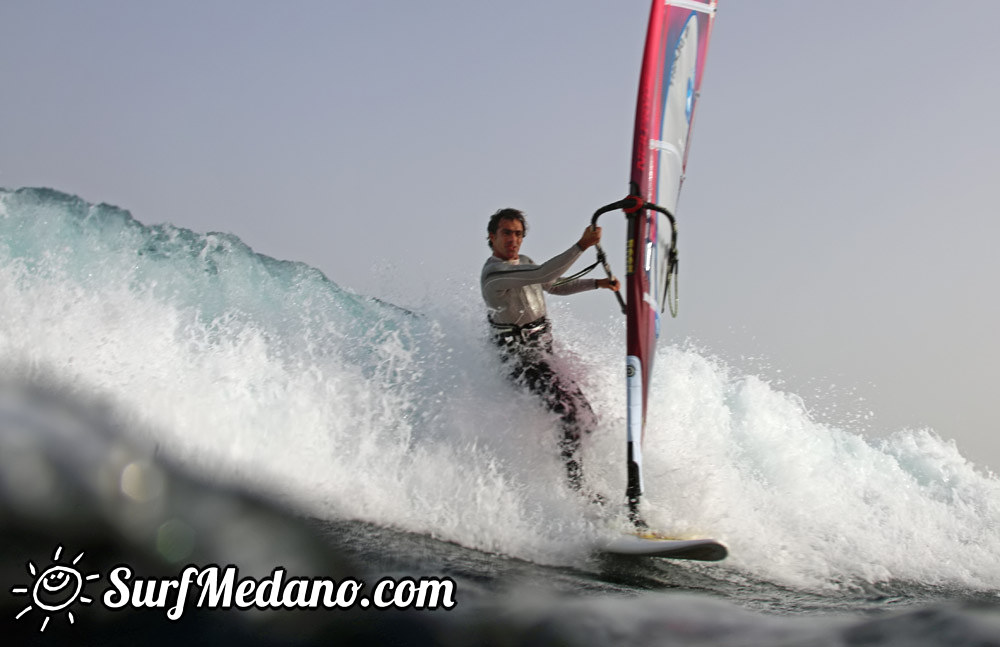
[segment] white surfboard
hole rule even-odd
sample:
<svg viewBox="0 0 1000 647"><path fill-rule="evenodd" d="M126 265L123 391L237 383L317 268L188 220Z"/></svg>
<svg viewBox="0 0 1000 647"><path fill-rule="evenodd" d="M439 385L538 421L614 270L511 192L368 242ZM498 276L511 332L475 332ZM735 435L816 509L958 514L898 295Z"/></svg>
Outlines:
<svg viewBox="0 0 1000 647"><path fill-rule="evenodd" d="M643 556L704 561L717 561L727 558L728 552L726 546L717 540L709 538L687 539L673 539L653 533L644 532L624 534L611 540L600 547L598 552L607 555Z"/></svg>

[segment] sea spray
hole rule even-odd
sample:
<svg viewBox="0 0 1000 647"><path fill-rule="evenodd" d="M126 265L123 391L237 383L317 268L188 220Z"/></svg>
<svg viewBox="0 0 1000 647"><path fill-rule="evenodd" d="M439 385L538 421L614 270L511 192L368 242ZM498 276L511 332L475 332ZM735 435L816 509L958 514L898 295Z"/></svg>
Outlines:
<svg viewBox="0 0 1000 647"><path fill-rule="evenodd" d="M553 415L505 381L486 336L473 277L461 276L427 296L416 312L343 290L312 267L257 255L232 235L200 234L166 225L147 227L119 209L46 190L0 191L0 353L26 367L45 366L82 391L108 396L133 418L136 432L209 478L246 485L322 518L357 518L544 563L585 565L586 543L608 529L562 482ZM811 416L799 396L776 388L764 377L744 374L702 351L663 344L657 354L645 447L645 517L658 528L682 536L710 534L728 542L732 557L715 571L812 590L842 590L895 581L979 589L1000 587L999 482L964 459L956 447L928 430L905 430L882 440ZM624 490L624 397L620 322L582 322L560 317L555 307L563 367L580 381L601 421L583 448L588 482L615 506Z"/></svg>
<svg viewBox="0 0 1000 647"><path fill-rule="evenodd" d="M231 237L203 236L165 226L147 228L115 207L93 206L56 192L29 190L3 194L0 288L8 305L0 326L3 354L62 373L81 389L106 394L134 416L136 430L156 429L156 445L211 478L248 485L319 515L348 516L445 537L477 547L545 558L567 526L583 524L571 515L553 517L504 468L505 458L496 452L511 422L523 430L537 429L541 414L526 413L522 420L471 416L466 404L495 392L500 376L481 372L495 383L486 388L444 364L450 356L432 319L342 290L310 267L259 256ZM557 471L555 446L535 461ZM564 505L569 495L556 489L552 505ZM71 250L58 256L43 252L55 244ZM486 353L474 342L464 352Z"/></svg>

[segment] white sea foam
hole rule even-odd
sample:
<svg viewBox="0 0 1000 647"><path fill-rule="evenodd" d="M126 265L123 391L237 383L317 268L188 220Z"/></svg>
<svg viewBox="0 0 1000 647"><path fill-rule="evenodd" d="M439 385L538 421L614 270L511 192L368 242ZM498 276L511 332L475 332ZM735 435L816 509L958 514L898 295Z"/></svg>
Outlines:
<svg viewBox="0 0 1000 647"><path fill-rule="evenodd" d="M135 422L136 434L151 428L158 447L218 481L243 483L319 516L357 518L428 534L473 547L549 563L578 563L587 541L606 529L565 486L556 446L556 418L506 383L484 336L477 287L465 276L426 295L417 314L341 290L309 267L258 256L232 236L202 235L169 227L146 228L118 209L90 205L56 192L0 192L0 356L55 371L79 390L110 396ZM907 430L882 440L811 418L799 398L696 350L665 346L657 354L645 449L646 516L651 525L681 535L711 534L729 543L732 557L721 567L785 585L822 589L894 580L980 589L1000 588L1000 481L969 463L952 443L927 430ZM624 408L622 323L580 322L558 316L565 369L579 378L602 422L587 441L584 458L590 484L616 502L624 490Z"/></svg>

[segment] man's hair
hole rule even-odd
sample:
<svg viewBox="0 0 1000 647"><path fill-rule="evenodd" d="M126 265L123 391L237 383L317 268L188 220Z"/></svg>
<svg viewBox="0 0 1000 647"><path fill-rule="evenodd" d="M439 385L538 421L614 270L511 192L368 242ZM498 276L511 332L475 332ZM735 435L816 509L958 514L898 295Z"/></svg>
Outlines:
<svg viewBox="0 0 1000 647"><path fill-rule="evenodd" d="M487 242L488 246L492 248L492 244L490 240L490 235L496 234L499 228L499 224L501 220L515 220L519 221L524 229L524 233L526 236L528 227L523 213L519 210L511 208L504 208L495 212L490 218L487 229L488 233Z"/></svg>

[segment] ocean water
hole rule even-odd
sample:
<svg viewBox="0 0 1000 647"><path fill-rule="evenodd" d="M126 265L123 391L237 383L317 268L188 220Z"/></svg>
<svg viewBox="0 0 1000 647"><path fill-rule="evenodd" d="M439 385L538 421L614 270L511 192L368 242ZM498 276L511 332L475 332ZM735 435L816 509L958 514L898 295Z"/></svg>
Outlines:
<svg viewBox="0 0 1000 647"><path fill-rule="evenodd" d="M47 189L0 190L0 362L8 390L45 382L55 402L100 402L98 422L210 489L248 493L294 516L364 575L384 573L453 577L458 587L455 610L382 616L382 624L423 629L402 635L415 642L455 644L858 645L1000 645L1000 479L968 460L954 443L924 428L878 437L812 416L799 396L697 349L665 344L658 350L644 457L646 487L643 514L652 527L676 536L714 536L728 544L731 557L720 563L600 558L592 546L627 527L623 512L625 395L619 370L624 352L624 322L559 321L564 370L580 381L601 421L583 448L587 483L611 502L599 509L566 489L555 443L556 419L506 383L486 339L476 277L458 277L412 309L351 292L312 267L256 254L235 236L143 224L126 211ZM7 509L28 509L41 478L20 467L8 445L0 465ZM89 439L67 441L65 428L57 435L86 481ZM139 626L153 635L170 623L151 612ZM0 422L31 417L13 404ZM248 536L233 551L254 544Z"/></svg>

